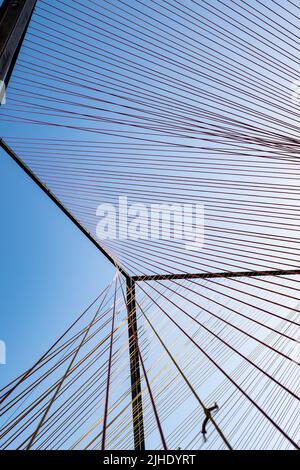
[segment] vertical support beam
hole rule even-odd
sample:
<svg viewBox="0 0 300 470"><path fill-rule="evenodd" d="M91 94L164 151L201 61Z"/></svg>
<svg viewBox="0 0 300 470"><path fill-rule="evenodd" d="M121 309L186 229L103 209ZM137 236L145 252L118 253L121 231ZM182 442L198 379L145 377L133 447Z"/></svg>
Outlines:
<svg viewBox="0 0 300 470"><path fill-rule="evenodd" d="M7 82L6 77L8 73L8 79L9 79L20 49L37 0L4 0L4 1L0 9L0 80Z"/></svg>
<svg viewBox="0 0 300 470"><path fill-rule="evenodd" d="M136 311L135 288L135 283L131 278L127 278L126 282L127 290L126 294L127 298L128 314L128 325L129 343L130 365L132 399L133 434L134 432L134 444L135 450L145 450L144 426L143 419L143 408L141 390L140 367L138 348L138 335Z"/></svg>

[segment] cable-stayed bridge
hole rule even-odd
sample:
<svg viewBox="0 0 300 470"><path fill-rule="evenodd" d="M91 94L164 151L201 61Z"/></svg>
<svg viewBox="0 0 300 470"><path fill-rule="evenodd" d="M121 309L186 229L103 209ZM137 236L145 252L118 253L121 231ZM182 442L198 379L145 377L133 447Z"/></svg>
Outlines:
<svg viewBox="0 0 300 470"><path fill-rule="evenodd" d="M176 0L26 1L3 1L1 8L1 78L8 89L9 101L1 108L1 119L5 125L0 146L116 268L116 276L82 312L74 313L74 321L31 368L0 390L0 447L9 449L299 449L299 413L299 178L299 26L300 9L296 2L215 0L182 2ZM148 213L143 211L152 204L187 205L204 205L204 243L196 250L186 250L186 240L177 236L183 221L175 218L172 231L155 237L148 229ZM97 235L97 207L101 203L115 207L121 195L126 196L139 212L138 236L111 237L100 241ZM190 234L195 228L195 220L189 219Z"/></svg>

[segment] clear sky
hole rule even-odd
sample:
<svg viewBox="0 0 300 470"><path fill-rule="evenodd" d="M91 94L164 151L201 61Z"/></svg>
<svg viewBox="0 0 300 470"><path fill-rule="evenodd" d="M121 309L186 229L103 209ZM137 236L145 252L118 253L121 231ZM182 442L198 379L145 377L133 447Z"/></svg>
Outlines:
<svg viewBox="0 0 300 470"><path fill-rule="evenodd" d="M237 2L233 0L184 1L146 0L54 1L40 0L13 75L6 104L2 109L1 134L25 161L93 234L96 226L96 206L102 202L116 202L118 196L128 192L138 202L176 199L205 201L205 246L198 254L184 252L181 246L144 241L106 243L134 274L147 272L239 270L295 267L299 257L298 233L299 173L298 163L289 161L289 176L285 172L291 137L298 138L299 109L290 96L292 80L299 78L297 6L290 6L290 12L284 15L278 2ZM34 362L114 275L114 269L88 240L5 154L0 152L1 239L0 338L7 344L7 365L0 367L0 387ZM183 300L170 290L165 299L160 291L151 291L190 335L273 416L284 410L276 420L287 427L286 419L294 413L288 395L265 378L264 372L276 367L275 376L294 390L297 386L288 366L281 367L281 348L285 351L296 334L288 321L298 316L299 290L296 278L270 282L253 278L249 280L219 280L199 282L192 292L186 290ZM218 399L222 409L218 416L238 446L252 439L254 446L257 411L239 393L193 344L139 291L159 329L209 404ZM196 446L203 444L194 410L199 413L199 403L194 404L166 358L144 322L140 325L145 334L145 360L156 389L159 412L164 415L175 447L180 445L176 436L181 433L185 445L192 437ZM157 446L158 436L148 396L147 417L152 419L153 441ZM262 440L275 435L272 426L262 420ZM244 413L244 434L236 429L235 420ZM265 385L278 400L268 400L268 393L259 393ZM183 308L208 328L183 315ZM255 366L241 360L251 353ZM264 340L280 351L262 348ZM156 360L163 370L157 379L158 366L151 360ZM288 446L282 437L272 442ZM193 419L193 436L189 426L189 419ZM297 437L297 428L290 432Z"/></svg>
<svg viewBox="0 0 300 470"><path fill-rule="evenodd" d="M0 247L1 271L0 296L1 300L0 308L1 312L0 337L7 345L7 366L0 365L0 386L5 384L33 363L67 327L87 304L94 298L111 278L114 272L114 268L50 200L5 153L1 150L0 159L1 242Z"/></svg>

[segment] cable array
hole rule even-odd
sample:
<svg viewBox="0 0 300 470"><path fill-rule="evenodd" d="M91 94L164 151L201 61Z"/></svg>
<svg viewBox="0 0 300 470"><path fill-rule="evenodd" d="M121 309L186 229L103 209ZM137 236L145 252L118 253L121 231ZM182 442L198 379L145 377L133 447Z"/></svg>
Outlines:
<svg viewBox="0 0 300 470"><path fill-rule="evenodd" d="M8 128L5 140L30 169L113 258L135 281L138 334L137 351L140 365L146 445L151 448L224 449L299 449L299 275L288 276L288 270L299 269L299 92L299 6L291 1L189 0L92 0L71 2L67 0L39 0L11 80L7 105L1 109L1 118ZM127 329L130 314L123 277L118 275L35 365L0 392L1 448L62 449L125 449L133 447L132 406ZM138 213L138 235L97 239L98 207L102 203L117 208L121 195ZM197 220L192 217L185 224L186 233L182 236L182 219L175 219L180 207L204 206L204 244L193 250L186 248L191 236L197 234ZM175 206L171 230L150 231L149 218L153 204ZM176 274L211 273L235 273L273 271L275 275L205 279L175 279ZM209 417L207 440L200 431L208 409L216 402L220 410ZM124 219L118 219L120 233L127 229ZM149 280L150 275L167 275L168 279Z"/></svg>

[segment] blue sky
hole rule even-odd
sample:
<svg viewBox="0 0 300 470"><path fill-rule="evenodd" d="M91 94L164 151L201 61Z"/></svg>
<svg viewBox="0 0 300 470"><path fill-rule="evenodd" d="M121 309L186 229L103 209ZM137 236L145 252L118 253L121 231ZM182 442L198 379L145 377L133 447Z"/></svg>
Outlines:
<svg viewBox="0 0 300 470"><path fill-rule="evenodd" d="M5 153L1 150L0 165L1 182L0 189L1 211L1 242L0 246L1 274L0 292L1 308L0 338L7 343L7 366L0 366L0 382L2 386L31 365L66 328L80 312L100 291L113 275L114 269L103 256L28 177L17 166Z"/></svg>
<svg viewBox="0 0 300 470"><path fill-rule="evenodd" d="M149 203L160 194L154 183L155 177L161 177L167 198L185 196L207 198L207 212L215 232L198 257L178 250L182 263L191 262L195 270L260 267L288 266L298 260L298 244L282 242L280 263L272 259L274 242L257 247L252 241L264 242L266 234L289 235L291 230L270 207L272 227L267 227L264 205L271 201L266 198L265 185L270 184L274 203L283 205L282 192L276 185L291 184L284 177L284 162L268 159L268 165L254 153L258 150L268 153L269 147L253 145L248 156L233 152L234 171L211 164L213 153L195 149L176 154L178 143L205 145L211 150L220 145L195 126L196 118L209 129L215 124L215 118L204 114L208 110L229 117L235 116L262 129L267 127L296 135L296 125L291 132L287 124L295 124L294 112L299 112L290 99L290 82L299 76L299 61L294 61L295 47L285 46L286 32L280 31L280 40L274 39L275 28L266 30L264 21L258 27L252 17L240 19L234 1L215 1L201 2L129 1L50 2L41 0L12 78L6 106L2 108L1 134L40 177L92 233L95 229L95 211L97 203L113 200L125 190L139 201L140 196ZM0 366L0 386L31 365L112 278L114 269L97 250L13 162L1 151L0 158L1 236L1 310L0 339L7 343L7 366ZM295 294L297 283L287 278L277 292L263 291L269 283L251 281L244 285L236 281L216 281L211 292L204 283L197 286L203 310L189 301L198 298L196 293L182 301L176 297L177 307L169 303L169 310L181 323L213 355L225 350L222 360L232 375L242 362L237 354L235 358L196 323L183 317L181 307L197 316L217 334L230 341L242 352L255 351L257 361L268 367L269 356L254 343L212 316L205 308L264 340L269 331L252 321L264 320L267 325L284 329L277 318L271 322L268 309L292 316L288 309L298 305L299 300L289 294ZM212 371L196 348L172 326L146 298L146 303L165 337L175 344L174 350L192 377L200 370L201 391L212 401L216 382L222 399L222 378L218 371L211 382L201 379ZM150 262L157 259L163 272L172 253L146 251L146 259L141 261L135 244L127 242L111 244L120 257L129 260L135 273L146 268L155 273ZM136 168L130 168L140 186L124 180L124 167L116 160L122 156L101 147L109 141L127 149L124 141L136 146L136 138L141 139L130 155ZM76 151L62 147L58 152L39 139L81 139L82 162L76 162ZM187 398L167 422L170 432L194 406ZM245 368L241 380L255 396L264 382ZM166 369L158 380L161 414L168 397L163 383L169 379L169 361L165 360ZM128 110L136 93L141 93L143 103L130 127L126 122ZM120 4L126 25L133 17L131 6L137 7L140 20L124 33L119 32ZM239 37L238 44L212 29L205 35L210 19ZM136 122L153 125L153 106L160 108L162 125L152 130L135 127ZM151 160L151 153L158 153L159 166L149 171L139 159L140 150ZM222 419L231 418L231 432L237 440L234 409L224 401ZM193 175L187 167L180 173L168 166L186 156L190 157ZM273 3L268 0L262 8L263 20L280 22L277 15L267 9ZM251 180L256 190L248 194L249 175L241 173L249 164L249 157L256 173ZM152 32L154 44L149 46L147 34L149 16L143 14L150 14L155 26L163 27ZM238 27L229 26L227 17L220 18L207 4L230 14ZM277 117L277 99L283 108L286 127L271 120ZM225 229L226 239L218 252L214 251L220 228ZM226 204L243 203L250 215L244 212L237 223L235 206ZM75 3L84 10L83 19L88 27L70 15L77 14ZM194 16L188 10L178 23L180 3L195 10ZM153 359L160 360L161 349L157 348L154 354L147 356L147 365ZM104 14L93 15L89 9L102 4ZM231 72L242 69L242 77L233 82ZM146 349L156 343L148 330ZM252 231L251 237L239 235L240 227ZM110 171L120 175L119 186L114 184ZM293 211L298 207L297 192L293 193ZM287 19L294 21L296 8L292 7ZM250 116L249 99L254 113L258 111L267 114ZM171 261L173 268L182 271L175 257ZM223 164L227 158L220 152L217 164ZM167 178L179 174L178 181L171 184ZM270 337L271 344L280 345L281 339ZM275 50L278 45L288 53L287 57ZM69 130L68 125L82 126L82 130ZM97 191L91 187L96 175L98 179ZM174 127L182 136L167 134ZM263 295L259 303L253 299L252 294ZM177 399L182 390L178 387L172 396ZM297 178L298 166L289 166ZM248 314L250 318L238 317L235 312ZM214 58L224 69L214 68ZM43 106L57 108L49 114ZM260 60L260 53L266 54L266 63ZM272 303L274 297L281 306L281 310ZM73 170L83 169L75 179ZM142 36L143 40L135 38L132 31ZM166 140L169 145L167 154L163 145ZM97 149L91 152L89 145L94 143ZM270 102L265 110L265 94ZM156 367L151 373L155 384ZM275 67L269 58L279 60ZM260 40L256 33L263 34L264 42ZM160 145L151 147L154 138ZM292 255L284 258L285 252L292 251ZM196 23L205 19L205 27ZM144 140L150 139L150 151ZM245 419L244 426L254 426ZM194 187L189 179L195 175ZM291 221L297 230L296 218ZM208 63L212 70L206 75ZM80 213L79 204L86 205Z"/></svg>

